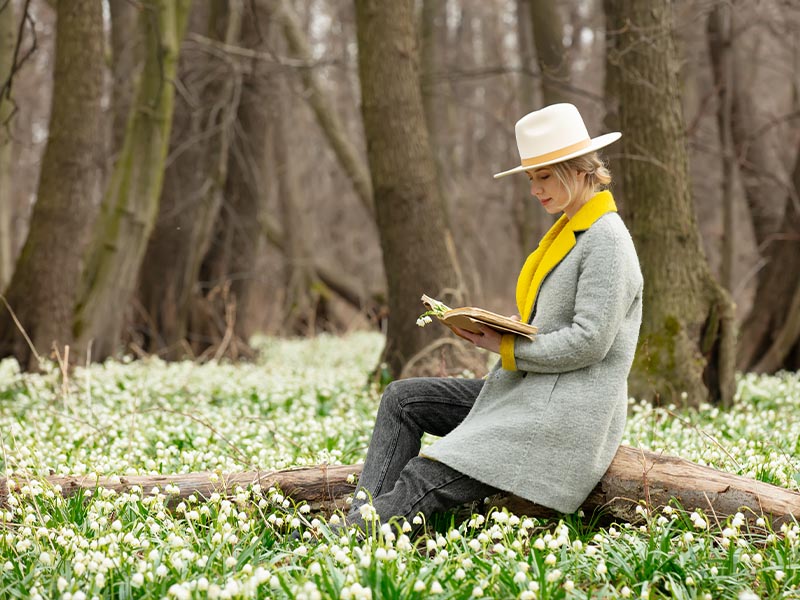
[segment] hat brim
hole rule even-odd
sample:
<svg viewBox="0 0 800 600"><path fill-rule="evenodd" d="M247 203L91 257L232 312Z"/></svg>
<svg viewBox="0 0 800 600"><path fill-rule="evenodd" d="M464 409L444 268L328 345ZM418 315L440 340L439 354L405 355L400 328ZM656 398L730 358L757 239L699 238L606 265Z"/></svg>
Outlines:
<svg viewBox="0 0 800 600"><path fill-rule="evenodd" d="M592 139L589 146L580 150L558 158L548 161L544 161L532 165L518 166L509 170L494 174L493 178L497 179L512 174L532 170L546 166L562 162L593 152L610 144L621 138L621 132L611 132Z"/></svg>

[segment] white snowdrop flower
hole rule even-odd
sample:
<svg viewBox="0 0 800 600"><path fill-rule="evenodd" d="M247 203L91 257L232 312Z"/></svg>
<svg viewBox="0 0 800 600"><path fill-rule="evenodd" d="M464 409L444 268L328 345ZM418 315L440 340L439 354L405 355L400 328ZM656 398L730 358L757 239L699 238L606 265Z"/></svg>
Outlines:
<svg viewBox="0 0 800 600"><path fill-rule="evenodd" d="M498 554L502 554L505 550L505 546L502 544L498 543L493 546L492 549L493 552Z"/></svg>
<svg viewBox="0 0 800 600"><path fill-rule="evenodd" d="M168 571L167 567L163 564L162 564L157 567L155 572L158 577L163 577L167 575Z"/></svg>
<svg viewBox="0 0 800 600"><path fill-rule="evenodd" d="M556 564L557 560L555 555L551 553L549 554L548 554L544 561L548 566L552 566Z"/></svg>
<svg viewBox="0 0 800 600"><path fill-rule="evenodd" d="M375 521L378 517L377 512L371 504L365 504L359 507L359 512L362 518L366 522Z"/></svg>
<svg viewBox="0 0 800 600"><path fill-rule="evenodd" d="M412 523L415 525L422 525L423 521L420 515L415 515L412 520Z"/></svg>
<svg viewBox="0 0 800 600"><path fill-rule="evenodd" d="M356 494L355 496L357 500L366 500L368 497L366 493L363 489L360 489Z"/></svg>
<svg viewBox="0 0 800 600"><path fill-rule="evenodd" d="M515 527L520 524L520 519L518 516L511 514L508 520L508 524L513 527Z"/></svg>
<svg viewBox="0 0 800 600"><path fill-rule="evenodd" d="M718 569L716 566L712 566L709 572L713 576L717 576L718 574Z"/></svg>
<svg viewBox="0 0 800 600"><path fill-rule="evenodd" d="M431 584L429 592L432 594L439 594L443 593L444 590L442 586L438 581L434 580Z"/></svg>
<svg viewBox="0 0 800 600"><path fill-rule="evenodd" d="M475 586L472 591L471 597L482 597L484 594L483 588L479 586Z"/></svg>
<svg viewBox="0 0 800 600"><path fill-rule="evenodd" d="M785 572L779 569L774 572L774 576L775 580L779 582L782 581L785 577Z"/></svg>
<svg viewBox="0 0 800 600"><path fill-rule="evenodd" d="M354 473L349 473L346 479L346 480L348 484L354 484L356 481L356 477Z"/></svg>
<svg viewBox="0 0 800 600"><path fill-rule="evenodd" d="M417 580L414 584L413 589L414 591L419 592L423 591L427 588L424 582L420 580Z"/></svg>
<svg viewBox="0 0 800 600"><path fill-rule="evenodd" d="M546 580L550 583L552 583L560 579L562 574L560 570L559 569L555 569L552 571L548 572L546 576Z"/></svg>
<svg viewBox="0 0 800 600"><path fill-rule="evenodd" d="M459 568L455 571L454 575L454 579L458 580L459 581L464 579L466 575L466 573L464 569L463 568Z"/></svg>
<svg viewBox="0 0 800 600"><path fill-rule="evenodd" d="M363 568L369 568L371 564L371 558L370 556L365 554L361 557L359 561L359 565Z"/></svg>
<svg viewBox="0 0 800 600"><path fill-rule="evenodd" d="M39 561L44 565L48 566L52 564L52 556L47 552L45 551L40 553L39 557Z"/></svg>
<svg viewBox="0 0 800 600"><path fill-rule="evenodd" d="M766 526L766 522L764 518L763 517L759 517L756 521L756 525L759 527L764 527Z"/></svg>
<svg viewBox="0 0 800 600"><path fill-rule="evenodd" d="M299 518L295 517L290 522L290 527L295 528L293 529L299 528L301 523Z"/></svg>
<svg viewBox="0 0 800 600"><path fill-rule="evenodd" d="M191 592L185 587L181 584L173 584L168 591L168 595L172 596L179 600L188 600L191 596Z"/></svg>
<svg viewBox="0 0 800 600"><path fill-rule="evenodd" d="M310 513L311 509L310 505L306 504L302 504L298 509L301 514L306 514Z"/></svg>
<svg viewBox="0 0 800 600"><path fill-rule="evenodd" d="M132 575L131 580L131 585L135 588L141 587L144 583L144 574L137 572Z"/></svg>
<svg viewBox="0 0 800 600"><path fill-rule="evenodd" d="M334 514L332 514L328 522L332 525L338 525L341 521L338 515Z"/></svg>
<svg viewBox="0 0 800 600"><path fill-rule="evenodd" d="M320 563L316 562L313 562L309 567L309 574L313 576L320 576L322 573L322 569Z"/></svg>
<svg viewBox="0 0 800 600"><path fill-rule="evenodd" d="M376 560L382 561L386 560L387 556L387 552L385 548L380 547L375 550L374 556L375 555Z"/></svg>
<svg viewBox="0 0 800 600"><path fill-rule="evenodd" d="M476 539L482 544L487 544L490 540L489 536L488 536L483 532L478 535Z"/></svg>
<svg viewBox="0 0 800 600"><path fill-rule="evenodd" d="M763 562L763 558L761 554L757 552L751 556L751 561L755 564L760 564Z"/></svg>
<svg viewBox="0 0 800 600"><path fill-rule="evenodd" d="M491 514L493 520L499 523L503 524L508 522L509 518L508 514L504 512L496 511Z"/></svg>
<svg viewBox="0 0 800 600"><path fill-rule="evenodd" d="M529 590L523 590L520 594L519 599L522 600L535 600L536 596L536 592Z"/></svg>
<svg viewBox="0 0 800 600"><path fill-rule="evenodd" d="M534 524L532 520L528 518L526 518L526 519L522 521L521 528L526 530L534 528Z"/></svg>
<svg viewBox="0 0 800 600"><path fill-rule="evenodd" d="M231 556L230 556L226 558L225 563L226 568L231 569L236 566L238 561L235 557Z"/></svg>
<svg viewBox="0 0 800 600"><path fill-rule="evenodd" d="M537 550L541 551L545 549L546 545L543 539L541 538L537 538L533 544L533 547Z"/></svg>
<svg viewBox="0 0 800 600"><path fill-rule="evenodd" d="M567 592L571 592L574 588L574 582L571 580L566 580L563 585L563 587Z"/></svg>
<svg viewBox="0 0 800 600"><path fill-rule="evenodd" d="M580 552L583 548L583 544L581 540L577 539L573 541L572 546L573 550Z"/></svg>
<svg viewBox="0 0 800 600"><path fill-rule="evenodd" d="M60 593L63 593L66 588L68 584L67 580L63 577L59 577L56 584L57 588Z"/></svg>
<svg viewBox="0 0 800 600"><path fill-rule="evenodd" d="M722 536L725 538L735 537L737 532L733 529L728 527L729 528L724 528L722 532Z"/></svg>
<svg viewBox="0 0 800 600"><path fill-rule="evenodd" d="M478 540L473 538L468 543L468 545L472 550L477 552L481 548L481 544Z"/></svg>
<svg viewBox="0 0 800 600"><path fill-rule="evenodd" d="M674 513L674 509L670 506L664 506L662 510L663 513L669 515L673 514Z"/></svg>
<svg viewBox="0 0 800 600"><path fill-rule="evenodd" d="M687 576L685 579L685 583L687 586L692 587L695 585L695 581L693 577L691 576Z"/></svg>
<svg viewBox="0 0 800 600"><path fill-rule="evenodd" d="M406 520L404 520L402 527L402 531L406 533L408 533L412 531L412 525Z"/></svg>
<svg viewBox="0 0 800 600"><path fill-rule="evenodd" d="M738 593L738 600L759 600L759 596L750 590L744 590Z"/></svg>
<svg viewBox="0 0 800 600"><path fill-rule="evenodd" d="M515 583L520 584L524 582L527 578L527 574L521 571L517 571L514 576L513 580Z"/></svg>
<svg viewBox="0 0 800 600"><path fill-rule="evenodd" d="M78 591L73 594L72 595L72 600L86 600L86 596L84 592L80 591Z"/></svg>
<svg viewBox="0 0 800 600"><path fill-rule="evenodd" d="M620 589L620 595L624 598L629 598L631 595L631 590L627 585Z"/></svg>
<svg viewBox="0 0 800 600"><path fill-rule="evenodd" d="M473 562L468 556L461 561L461 564L463 568L468 570L473 568Z"/></svg>
<svg viewBox="0 0 800 600"><path fill-rule="evenodd" d="M597 563L596 571L598 575L603 576L607 574L608 570L606 565L604 561L601 561Z"/></svg>
<svg viewBox="0 0 800 600"><path fill-rule="evenodd" d="M102 588L105 584L105 577L103 573L102 572L98 572L95 577L95 585L97 585L97 587Z"/></svg>

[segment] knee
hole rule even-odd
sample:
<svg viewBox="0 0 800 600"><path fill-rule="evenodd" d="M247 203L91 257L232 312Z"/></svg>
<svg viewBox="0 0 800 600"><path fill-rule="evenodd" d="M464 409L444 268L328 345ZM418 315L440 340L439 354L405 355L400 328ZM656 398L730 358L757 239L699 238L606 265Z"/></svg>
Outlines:
<svg viewBox="0 0 800 600"><path fill-rule="evenodd" d="M409 381L404 379L392 381L385 389L381 399L380 410L395 413L401 411L405 400L408 396L409 386Z"/></svg>

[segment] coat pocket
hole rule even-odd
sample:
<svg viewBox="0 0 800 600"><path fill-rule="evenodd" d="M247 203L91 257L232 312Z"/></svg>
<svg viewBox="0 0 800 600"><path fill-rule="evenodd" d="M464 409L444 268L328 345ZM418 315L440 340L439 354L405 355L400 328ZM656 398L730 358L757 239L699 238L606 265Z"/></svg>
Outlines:
<svg viewBox="0 0 800 600"><path fill-rule="evenodd" d="M553 374L531 374L527 377L521 380L520 385L523 386L523 396L529 408L537 412L544 411L548 406L553 396L554 391L560 375L558 372Z"/></svg>

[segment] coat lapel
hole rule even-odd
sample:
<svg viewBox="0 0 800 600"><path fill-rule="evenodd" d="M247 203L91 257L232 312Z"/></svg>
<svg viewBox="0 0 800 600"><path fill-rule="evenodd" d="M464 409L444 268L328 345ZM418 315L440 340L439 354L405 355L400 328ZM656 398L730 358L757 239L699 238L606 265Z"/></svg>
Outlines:
<svg viewBox="0 0 800 600"><path fill-rule="evenodd" d="M571 220L563 214L543 238L536 251L531 254L526 261L518 278L516 293L517 305L521 315L529 321L541 285L546 276L564 259L576 244L575 233L587 230L598 219L605 214L617 210L613 197L609 191L603 191L594 195L575 215Z"/></svg>

